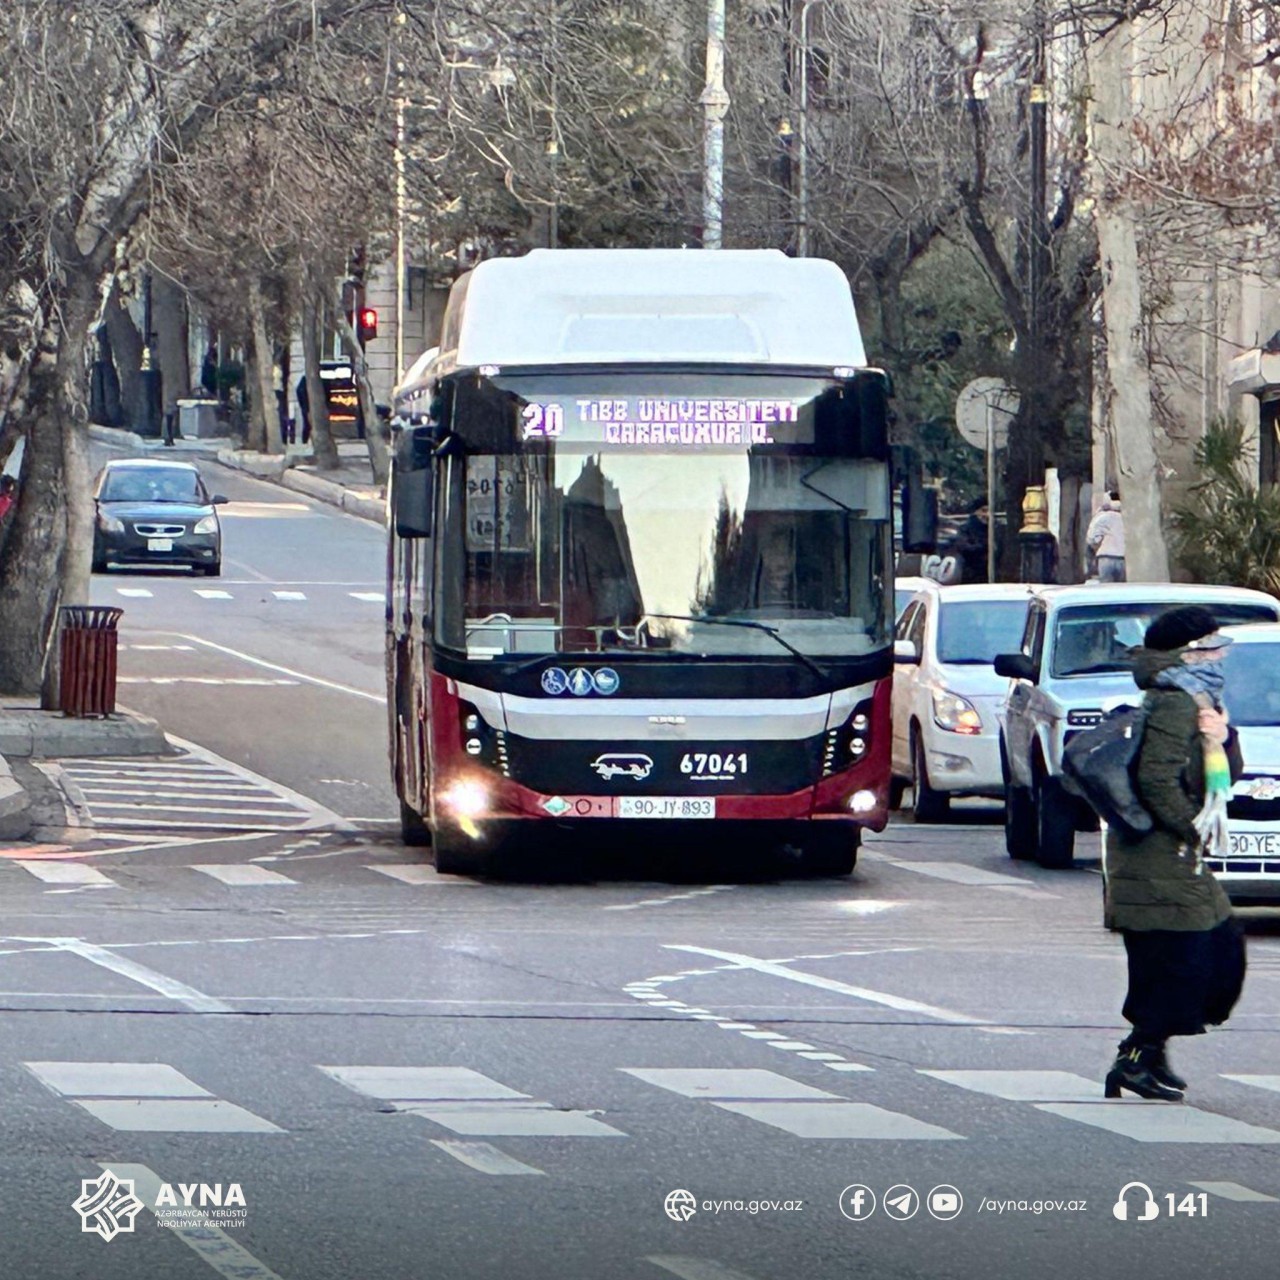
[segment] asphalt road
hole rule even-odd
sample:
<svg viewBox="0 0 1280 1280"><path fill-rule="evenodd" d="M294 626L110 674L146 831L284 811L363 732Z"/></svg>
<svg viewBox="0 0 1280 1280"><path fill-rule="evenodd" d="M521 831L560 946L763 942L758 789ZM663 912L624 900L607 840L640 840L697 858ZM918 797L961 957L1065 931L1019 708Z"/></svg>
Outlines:
<svg viewBox="0 0 1280 1280"><path fill-rule="evenodd" d="M349 593L377 590L381 550L376 529L259 483L218 475L229 497L227 577L219 582L131 575L97 581L97 598L127 605L123 670L129 704L156 714L191 747L180 756L119 766L63 762L64 780L87 825L0 858L0 1084L5 1100L0 1162L0 1276L119 1279L446 1280L802 1280L1272 1274L1280 1210L1277 932L1253 927L1250 984L1231 1024L1172 1052L1192 1086L1184 1106L1102 1101L1101 1081L1120 1035L1124 969L1120 942L1100 927L1096 842L1073 872L1052 873L1005 859L995 813L966 807L937 829L900 822L870 841L849 880L789 880L742 864L734 848L669 849L662 879L600 847L567 878L501 883L441 878L395 841L384 779L380 608ZM116 1200L122 1231L109 1241L85 1231L72 1203L107 1167L132 1180L144 1209ZM158 1186L221 1185L224 1203L158 1227ZM1146 1195L1132 1188L1128 1221L1112 1214L1122 1186L1148 1183L1161 1216L1137 1221Z"/></svg>

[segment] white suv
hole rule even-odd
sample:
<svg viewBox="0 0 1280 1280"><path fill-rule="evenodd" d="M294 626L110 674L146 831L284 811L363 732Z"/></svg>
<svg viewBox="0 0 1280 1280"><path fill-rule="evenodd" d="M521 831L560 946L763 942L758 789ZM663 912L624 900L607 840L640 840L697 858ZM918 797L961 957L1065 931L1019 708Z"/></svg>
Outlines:
<svg viewBox="0 0 1280 1280"><path fill-rule="evenodd" d="M1096 816L1061 776L1062 747L1073 734L1097 724L1110 706L1140 699L1130 670L1129 649L1141 645L1147 625L1159 614L1175 606L1195 604L1206 607L1224 624L1280 620L1280 602L1265 593L1242 588L1183 584L1139 584L1133 583L1038 588L1032 600L1019 652L997 656L994 669L1010 679L1000 739L1000 754L1005 783L1007 851L1015 859L1036 859L1043 867L1064 868L1073 863L1075 831L1097 829Z"/></svg>
<svg viewBox="0 0 1280 1280"><path fill-rule="evenodd" d="M937 821L947 813L952 795L1004 797L1004 784L998 748L999 715L1008 682L994 673L994 656L1016 646L1022 634L1033 587L1023 584L926 585L920 588L900 616L895 634L895 664L892 699L892 800L900 803L905 786L912 785L916 821Z"/></svg>

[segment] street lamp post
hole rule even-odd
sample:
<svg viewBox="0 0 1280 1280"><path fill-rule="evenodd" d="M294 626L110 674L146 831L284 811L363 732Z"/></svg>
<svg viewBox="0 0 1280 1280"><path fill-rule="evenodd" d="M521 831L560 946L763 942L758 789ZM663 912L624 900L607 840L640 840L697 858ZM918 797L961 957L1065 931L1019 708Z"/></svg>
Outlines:
<svg viewBox="0 0 1280 1280"><path fill-rule="evenodd" d="M722 245L724 144L724 121L730 101L724 82L725 62L725 0L708 0L706 63L706 83L700 101L704 108L703 244L706 249L720 249Z"/></svg>
<svg viewBox="0 0 1280 1280"><path fill-rule="evenodd" d="M808 19L813 0L802 0L800 20L797 131L797 213L796 252L799 257L807 256L809 251L807 163L807 132L809 61Z"/></svg>

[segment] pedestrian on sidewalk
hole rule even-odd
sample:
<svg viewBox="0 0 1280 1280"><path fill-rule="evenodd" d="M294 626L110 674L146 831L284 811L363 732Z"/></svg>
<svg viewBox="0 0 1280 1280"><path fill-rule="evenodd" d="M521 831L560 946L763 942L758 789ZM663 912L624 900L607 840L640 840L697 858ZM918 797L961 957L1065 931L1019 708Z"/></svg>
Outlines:
<svg viewBox="0 0 1280 1280"><path fill-rule="evenodd" d="M1202 606L1182 606L1162 613L1147 627L1143 647L1135 652L1135 681L1144 692L1145 724L1136 762L1135 791L1154 822L1152 830L1130 842L1113 829L1107 831L1104 886L1107 924L1122 932L1128 960L1128 989L1122 1013L1133 1026L1106 1078L1105 1096L1118 1098L1123 1088L1147 1099L1181 1101L1187 1083L1169 1067L1164 1047L1171 1036L1196 1035L1226 1020L1242 991L1246 965L1243 933L1227 896L1203 859L1227 854L1226 803L1233 780L1244 770L1239 748L1221 699L1224 683L1222 657L1231 641L1219 634L1214 616Z"/></svg>
<svg viewBox="0 0 1280 1280"><path fill-rule="evenodd" d="M1098 570L1098 579L1102 582L1126 582L1124 525L1119 492L1112 489L1103 499L1087 530L1086 539L1089 548L1096 558Z"/></svg>
<svg viewBox="0 0 1280 1280"><path fill-rule="evenodd" d="M301 442L304 444L309 443L311 435L311 427L309 393L305 372L296 385L295 396L298 405L302 428Z"/></svg>

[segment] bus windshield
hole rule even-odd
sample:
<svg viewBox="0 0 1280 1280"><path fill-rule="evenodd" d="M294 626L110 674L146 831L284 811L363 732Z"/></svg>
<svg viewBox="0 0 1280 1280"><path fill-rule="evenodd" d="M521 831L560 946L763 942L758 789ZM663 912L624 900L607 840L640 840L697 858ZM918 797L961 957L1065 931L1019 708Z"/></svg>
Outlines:
<svg viewBox="0 0 1280 1280"><path fill-rule="evenodd" d="M437 641L470 657L649 650L696 656L853 656L887 645L892 609L887 475L884 460L856 456L856 406L844 383L799 376L647 372L478 379L458 388L451 424L458 446L444 450L436 609Z"/></svg>

